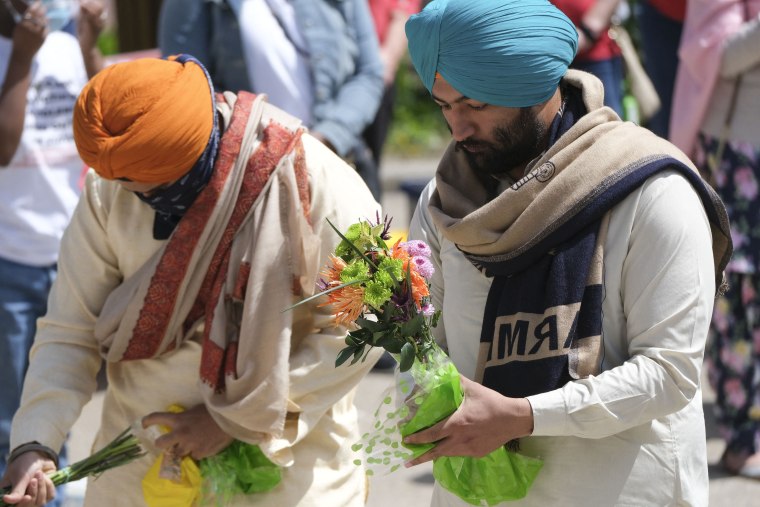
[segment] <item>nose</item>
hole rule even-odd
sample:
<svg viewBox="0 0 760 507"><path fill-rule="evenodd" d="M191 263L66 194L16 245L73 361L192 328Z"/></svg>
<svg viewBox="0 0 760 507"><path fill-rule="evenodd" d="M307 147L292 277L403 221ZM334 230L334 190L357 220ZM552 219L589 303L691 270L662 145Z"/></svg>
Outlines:
<svg viewBox="0 0 760 507"><path fill-rule="evenodd" d="M476 125L464 114L451 110L445 115L452 137L455 141L459 142L469 138L476 132Z"/></svg>

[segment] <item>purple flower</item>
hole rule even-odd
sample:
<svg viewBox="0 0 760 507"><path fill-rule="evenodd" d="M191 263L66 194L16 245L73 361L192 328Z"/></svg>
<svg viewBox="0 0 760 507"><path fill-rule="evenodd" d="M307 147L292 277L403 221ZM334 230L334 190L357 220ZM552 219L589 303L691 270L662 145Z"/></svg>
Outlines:
<svg viewBox="0 0 760 507"><path fill-rule="evenodd" d="M737 168L734 174L734 181L738 194L747 200L752 200L756 198L758 194L758 183L751 168L747 166L742 166L744 167Z"/></svg>
<svg viewBox="0 0 760 507"><path fill-rule="evenodd" d="M432 276L435 270L432 264L428 258L420 255L412 257L411 261L416 268L417 272L421 275L426 279L430 279Z"/></svg>
<svg viewBox="0 0 760 507"><path fill-rule="evenodd" d="M401 248L402 248L409 253L409 255L413 257L418 256L430 257L431 253L430 247L424 242L419 240L412 240L400 244Z"/></svg>
<svg viewBox="0 0 760 507"><path fill-rule="evenodd" d="M430 303L426 303L426 304L422 306L421 311L424 316L428 317L432 316L435 312L435 310L434 306Z"/></svg>

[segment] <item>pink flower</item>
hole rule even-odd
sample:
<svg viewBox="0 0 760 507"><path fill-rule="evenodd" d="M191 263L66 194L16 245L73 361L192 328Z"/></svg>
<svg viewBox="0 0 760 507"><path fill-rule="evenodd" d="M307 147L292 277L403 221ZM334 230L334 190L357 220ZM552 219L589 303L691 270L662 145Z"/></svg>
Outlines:
<svg viewBox="0 0 760 507"><path fill-rule="evenodd" d="M752 332L753 340L753 350L754 354L760 354L760 329L756 329Z"/></svg>
<svg viewBox="0 0 760 507"><path fill-rule="evenodd" d="M427 317L431 316L435 313L435 309L433 305L429 303L423 305L421 309L422 314Z"/></svg>
<svg viewBox="0 0 760 507"><path fill-rule="evenodd" d="M433 266L429 259L423 256L412 256L412 262L416 269L418 273L426 279L430 279L435 271Z"/></svg>
<svg viewBox="0 0 760 507"><path fill-rule="evenodd" d="M431 254L430 248L425 242L418 240L413 240L402 243L400 246L409 253L410 257L419 256L429 257Z"/></svg>
<svg viewBox="0 0 760 507"><path fill-rule="evenodd" d="M746 354L748 350L742 352L741 348L746 346L746 342L743 341L735 344L731 347L724 347L721 353L721 358L725 366L733 372L741 372L745 370L747 362Z"/></svg>
<svg viewBox="0 0 760 507"><path fill-rule="evenodd" d="M728 379L724 384L724 389L726 393L728 404L733 407L738 408L742 408L746 401L746 394L741 382L739 379Z"/></svg>
<svg viewBox="0 0 760 507"><path fill-rule="evenodd" d="M742 154L746 159L752 160L756 158L757 156L756 150L752 143L745 141L738 141L731 144L732 148L737 152Z"/></svg>
<svg viewBox="0 0 760 507"><path fill-rule="evenodd" d="M737 193L747 200L752 200L756 198L758 194L758 184L751 168L747 166L744 166L737 169L734 174L734 183L737 189Z"/></svg>
<svg viewBox="0 0 760 507"><path fill-rule="evenodd" d="M732 228L731 233L732 242L734 249L738 249L744 245L748 242L746 235Z"/></svg>
<svg viewBox="0 0 760 507"><path fill-rule="evenodd" d="M723 171L719 171L715 174L714 175L717 189L718 188L724 188L726 185L727 181L727 177L725 172Z"/></svg>
<svg viewBox="0 0 760 507"><path fill-rule="evenodd" d="M754 288L751 283L743 282L741 288L741 295L742 303L746 305L751 302L756 298L756 293Z"/></svg>

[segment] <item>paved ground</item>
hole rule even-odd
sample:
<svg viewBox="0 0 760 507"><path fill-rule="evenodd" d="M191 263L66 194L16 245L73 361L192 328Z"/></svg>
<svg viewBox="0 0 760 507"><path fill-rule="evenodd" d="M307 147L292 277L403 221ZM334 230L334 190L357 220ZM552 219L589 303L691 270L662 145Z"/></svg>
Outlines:
<svg viewBox="0 0 760 507"><path fill-rule="evenodd" d="M710 492L709 505L715 507L747 507L760 505L760 482L728 476L716 465L724 447L718 436L711 416L714 397L707 387L704 398L708 432L708 456L710 464ZM433 481L430 464L408 469L401 469L390 475L372 477L370 484L368 507L421 507L427 505L430 498ZM410 210L407 196L397 189L402 181L425 179L431 176L435 167L435 160L413 160L407 161L389 159L383 169L382 175L386 191L383 201L386 212L393 216L397 231L408 221ZM98 394L87 406L72 432L70 442L70 455L72 460L81 459L87 455L98 424L102 395ZM382 392L393 382L393 375L388 372L372 372L361 383L357 397L360 411L360 419L365 427L372 422L372 415L380 402ZM72 485L66 507L81 507L82 483Z"/></svg>

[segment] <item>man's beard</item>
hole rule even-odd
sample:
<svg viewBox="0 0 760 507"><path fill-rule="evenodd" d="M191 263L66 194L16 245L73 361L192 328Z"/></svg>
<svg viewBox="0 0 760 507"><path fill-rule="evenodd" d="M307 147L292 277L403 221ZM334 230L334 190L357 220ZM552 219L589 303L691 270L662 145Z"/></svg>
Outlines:
<svg viewBox="0 0 760 507"><path fill-rule="evenodd" d="M491 142L467 139L456 143L456 148L463 151L470 165L476 172L496 176L506 175L514 169L523 167L541 153L545 148L547 129L545 124L531 108L521 108L518 117L512 121L495 128L493 134L495 142ZM472 153L465 148L476 148Z"/></svg>

